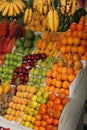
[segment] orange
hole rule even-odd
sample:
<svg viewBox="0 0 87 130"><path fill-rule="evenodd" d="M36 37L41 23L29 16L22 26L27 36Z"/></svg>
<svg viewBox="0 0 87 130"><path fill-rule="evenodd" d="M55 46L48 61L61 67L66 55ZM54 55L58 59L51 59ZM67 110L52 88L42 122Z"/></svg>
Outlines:
<svg viewBox="0 0 87 130"><path fill-rule="evenodd" d="M77 45L73 45L71 51L73 53L77 53L78 49L78 46Z"/></svg>
<svg viewBox="0 0 87 130"><path fill-rule="evenodd" d="M82 32L84 31L80 30L78 31L77 32L77 37L82 38Z"/></svg>
<svg viewBox="0 0 87 130"><path fill-rule="evenodd" d="M84 30L84 23L81 22L77 24L77 30Z"/></svg>
<svg viewBox="0 0 87 130"><path fill-rule="evenodd" d="M62 86L62 81L58 81L58 79L55 84L55 85L57 88L61 88Z"/></svg>
<svg viewBox="0 0 87 130"><path fill-rule="evenodd" d="M65 106L69 101L69 100L70 99L66 98L62 100L62 104Z"/></svg>
<svg viewBox="0 0 87 130"><path fill-rule="evenodd" d="M87 32L87 24L85 24L84 31L85 32Z"/></svg>
<svg viewBox="0 0 87 130"><path fill-rule="evenodd" d="M70 45L68 45L64 48L66 48L66 53L70 53L72 49L72 46Z"/></svg>
<svg viewBox="0 0 87 130"><path fill-rule="evenodd" d="M58 67L57 69L58 73L62 74L60 73L62 73L62 68L64 67Z"/></svg>
<svg viewBox="0 0 87 130"><path fill-rule="evenodd" d="M58 73L59 72L55 71L53 72L52 73L52 77L55 78L57 77Z"/></svg>
<svg viewBox="0 0 87 130"><path fill-rule="evenodd" d="M54 85L55 87L56 79L52 79L52 85Z"/></svg>
<svg viewBox="0 0 87 130"><path fill-rule="evenodd" d="M67 43L68 45L72 45L73 43L73 37L71 36L69 37L67 37Z"/></svg>
<svg viewBox="0 0 87 130"><path fill-rule="evenodd" d="M58 68L57 64L54 64L52 67L52 71L55 72L53 71L57 71L57 66Z"/></svg>
<svg viewBox="0 0 87 130"><path fill-rule="evenodd" d="M49 91L50 92L54 92L55 87L53 86L49 86L48 92Z"/></svg>
<svg viewBox="0 0 87 130"><path fill-rule="evenodd" d="M73 37L77 37L77 30L74 30L72 33L72 37L75 38Z"/></svg>
<svg viewBox="0 0 87 130"><path fill-rule="evenodd" d="M62 78L62 74L58 73L58 74L56 78L57 80L61 80Z"/></svg>
<svg viewBox="0 0 87 130"><path fill-rule="evenodd" d="M72 33L71 29L68 29L65 33L66 38L67 37L70 37Z"/></svg>
<svg viewBox="0 0 87 130"><path fill-rule="evenodd" d="M47 123L45 122L47 121L41 120L41 126L44 127L45 127ZM41 128L41 130L42 130L42 129Z"/></svg>
<svg viewBox="0 0 87 130"><path fill-rule="evenodd" d="M82 55L85 54L86 50L85 46L82 45L78 47L78 53Z"/></svg>
<svg viewBox="0 0 87 130"><path fill-rule="evenodd" d="M76 45L80 45L81 41L82 40L78 37L75 37L73 40L73 44Z"/></svg>
<svg viewBox="0 0 87 130"><path fill-rule="evenodd" d="M64 37L62 37L61 41L62 45L66 45L67 43L67 41L66 43L67 39L64 35Z"/></svg>
<svg viewBox="0 0 87 130"><path fill-rule="evenodd" d="M51 78L47 78L46 80L46 84L49 85L51 85L52 79Z"/></svg>
<svg viewBox="0 0 87 130"><path fill-rule="evenodd" d="M65 89L65 93L68 97L69 93L69 89Z"/></svg>
<svg viewBox="0 0 87 130"><path fill-rule="evenodd" d="M61 54L65 54L66 50L65 46L61 46L60 51Z"/></svg>
<svg viewBox="0 0 87 130"><path fill-rule="evenodd" d="M73 23L70 25L70 29L73 31L77 29L77 23Z"/></svg>
<svg viewBox="0 0 87 130"><path fill-rule="evenodd" d="M36 120L41 120L41 116L42 115L39 114L35 115Z"/></svg>
<svg viewBox="0 0 87 130"><path fill-rule="evenodd" d="M68 76L66 73L63 73L62 75L62 79L63 81L67 80Z"/></svg>
<svg viewBox="0 0 87 130"><path fill-rule="evenodd" d="M70 88L69 87L70 84L69 81L63 81L62 86L64 89Z"/></svg>
<svg viewBox="0 0 87 130"><path fill-rule="evenodd" d="M87 40L83 39L81 41L81 45L86 46L87 46Z"/></svg>
<svg viewBox="0 0 87 130"><path fill-rule="evenodd" d="M67 71L67 67L63 67L62 70L62 74L66 73Z"/></svg>
<svg viewBox="0 0 87 130"><path fill-rule="evenodd" d="M87 40L87 32L83 32L82 35L82 39L83 39Z"/></svg>
<svg viewBox="0 0 87 130"><path fill-rule="evenodd" d="M57 97L54 102L54 104L57 104L55 105L60 104L61 104L61 99Z"/></svg>
<svg viewBox="0 0 87 130"><path fill-rule="evenodd" d="M66 96L65 92L61 92L58 96L61 100L65 98L66 98Z"/></svg>
<svg viewBox="0 0 87 130"><path fill-rule="evenodd" d="M67 74L73 74L74 72L74 71L73 67L67 67Z"/></svg>
<svg viewBox="0 0 87 130"><path fill-rule="evenodd" d="M69 74L68 77L68 81L72 82L74 80L75 76L74 74Z"/></svg>

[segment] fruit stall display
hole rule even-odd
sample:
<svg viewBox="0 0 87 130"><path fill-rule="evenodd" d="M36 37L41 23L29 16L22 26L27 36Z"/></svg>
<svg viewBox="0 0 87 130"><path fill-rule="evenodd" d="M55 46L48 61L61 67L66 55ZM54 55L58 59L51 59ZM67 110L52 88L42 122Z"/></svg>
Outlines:
<svg viewBox="0 0 87 130"><path fill-rule="evenodd" d="M25 128L30 128L36 130L57 130L61 114L65 106L70 100L70 88L73 82L76 78L80 71L84 69L84 65L82 61L85 61L85 64L87 64L87 13L85 9L77 9L76 4L77 0L68 1L64 0L60 0L57 4L54 0L43 0L45 1L39 0L32 0L34 1L29 0L25 1L19 0L10 0L12 1L5 0L1 0L0 3L0 48L0 116L6 120L10 122L14 121L19 125ZM58 8L55 7L58 6Z"/></svg>

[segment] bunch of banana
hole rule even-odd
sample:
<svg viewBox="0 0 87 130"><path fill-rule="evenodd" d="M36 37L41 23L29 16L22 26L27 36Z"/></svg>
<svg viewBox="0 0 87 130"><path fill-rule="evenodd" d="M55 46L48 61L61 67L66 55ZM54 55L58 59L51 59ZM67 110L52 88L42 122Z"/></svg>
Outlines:
<svg viewBox="0 0 87 130"><path fill-rule="evenodd" d="M47 14L48 12L51 8L52 0L34 0L33 7L34 11L36 11L40 13L41 14Z"/></svg>
<svg viewBox="0 0 87 130"><path fill-rule="evenodd" d="M25 24L29 24L31 21L33 16L33 12L31 8L26 8L25 12L24 13L24 22Z"/></svg>
<svg viewBox="0 0 87 130"><path fill-rule="evenodd" d="M48 30L52 32L57 32L57 31L59 27L59 15L56 9L55 8L51 8L49 12L48 13L47 17L48 23Z"/></svg>
<svg viewBox="0 0 87 130"><path fill-rule="evenodd" d="M69 16L70 15L74 14L74 12L75 12L77 8L77 4L78 0L60 0L60 7L61 13Z"/></svg>
<svg viewBox="0 0 87 130"><path fill-rule="evenodd" d="M26 7L25 3L21 0L9 0L11 1L5 0L0 0L0 12L2 12L2 16L7 16L5 15L10 16L15 16L21 13L22 12L24 12L24 8Z"/></svg>

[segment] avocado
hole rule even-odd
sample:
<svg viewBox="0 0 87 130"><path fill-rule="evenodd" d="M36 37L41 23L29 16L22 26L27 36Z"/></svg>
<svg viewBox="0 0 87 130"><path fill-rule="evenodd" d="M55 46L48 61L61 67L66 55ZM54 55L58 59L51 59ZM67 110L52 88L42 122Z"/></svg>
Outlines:
<svg viewBox="0 0 87 130"><path fill-rule="evenodd" d="M16 46L17 47L22 46L22 39L20 38L19 37L16 41L15 47Z"/></svg>
<svg viewBox="0 0 87 130"><path fill-rule="evenodd" d="M28 48L26 47L31 48L33 45L33 41L31 41L27 39L26 39L23 44L24 48Z"/></svg>
<svg viewBox="0 0 87 130"><path fill-rule="evenodd" d="M25 37L25 39L33 40L34 42L35 36L34 32L30 29L28 30L27 30L24 37Z"/></svg>
<svg viewBox="0 0 87 130"><path fill-rule="evenodd" d="M15 53L18 53L23 54L24 53L24 49L21 45L20 47L16 48Z"/></svg>
<svg viewBox="0 0 87 130"><path fill-rule="evenodd" d="M27 55L31 53L31 52L30 48L26 48L24 51L24 55Z"/></svg>

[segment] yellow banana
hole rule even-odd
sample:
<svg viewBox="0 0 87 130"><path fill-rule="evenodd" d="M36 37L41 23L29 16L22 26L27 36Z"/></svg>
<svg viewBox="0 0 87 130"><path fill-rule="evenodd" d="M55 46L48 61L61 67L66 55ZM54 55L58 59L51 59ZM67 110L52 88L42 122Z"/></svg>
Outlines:
<svg viewBox="0 0 87 130"><path fill-rule="evenodd" d="M13 16L14 13L12 12L14 11L13 8L13 3L10 3L9 12L8 11L8 16Z"/></svg>
<svg viewBox="0 0 87 130"><path fill-rule="evenodd" d="M60 0L60 4L63 6L66 6L66 2L68 1L65 0Z"/></svg>
<svg viewBox="0 0 87 130"><path fill-rule="evenodd" d="M21 0L18 0L14 1L17 7L22 11L24 10L24 8L20 1Z"/></svg>
<svg viewBox="0 0 87 130"><path fill-rule="evenodd" d="M4 9L2 13L2 16L6 16L7 15L9 11L10 3L8 3L6 7Z"/></svg>
<svg viewBox="0 0 87 130"><path fill-rule="evenodd" d="M55 31L53 29L53 24L54 26L53 21L53 17L54 13L52 7L48 13L47 17L48 21L48 30L51 30L51 32Z"/></svg>
<svg viewBox="0 0 87 130"><path fill-rule="evenodd" d="M43 0L38 0L37 5L37 11L41 14L43 14Z"/></svg>
<svg viewBox="0 0 87 130"><path fill-rule="evenodd" d="M28 22L29 24L31 22L33 15L32 9L30 7L29 11Z"/></svg>
<svg viewBox="0 0 87 130"><path fill-rule="evenodd" d="M24 9L26 7L25 3L21 0L19 0L19 1L20 3L23 7ZM18 1L18 0L15 0L17 1Z"/></svg>
<svg viewBox="0 0 87 130"><path fill-rule="evenodd" d="M1 5L5 2L7 1L5 0L0 0L0 5Z"/></svg>
<svg viewBox="0 0 87 130"><path fill-rule="evenodd" d="M17 14L20 14L20 10L14 2L13 3L13 7Z"/></svg>
<svg viewBox="0 0 87 130"><path fill-rule="evenodd" d="M37 0L34 0L33 7L34 10L37 10Z"/></svg>
<svg viewBox="0 0 87 130"><path fill-rule="evenodd" d="M13 15L14 17L18 15L17 14L14 8L13 9Z"/></svg>
<svg viewBox="0 0 87 130"><path fill-rule="evenodd" d="M52 2L52 0L47 0L48 5L50 5Z"/></svg>
<svg viewBox="0 0 87 130"><path fill-rule="evenodd" d="M29 10L28 7L25 11L24 16L24 23L27 23L29 15Z"/></svg>
<svg viewBox="0 0 87 130"><path fill-rule="evenodd" d="M77 4L78 0L72 0L72 5L71 10L71 14L75 14L74 13L77 8Z"/></svg>
<svg viewBox="0 0 87 130"><path fill-rule="evenodd" d="M46 1L45 1L43 6L43 10L44 14L47 14L48 12L48 6Z"/></svg>
<svg viewBox="0 0 87 130"><path fill-rule="evenodd" d="M4 10L4 9L8 4L7 0L6 2L2 3L0 6L0 12Z"/></svg>
<svg viewBox="0 0 87 130"><path fill-rule="evenodd" d="M54 9L53 12L53 20L54 24L53 26L53 30L55 33L58 29L59 25L59 17L58 13L56 9Z"/></svg>

